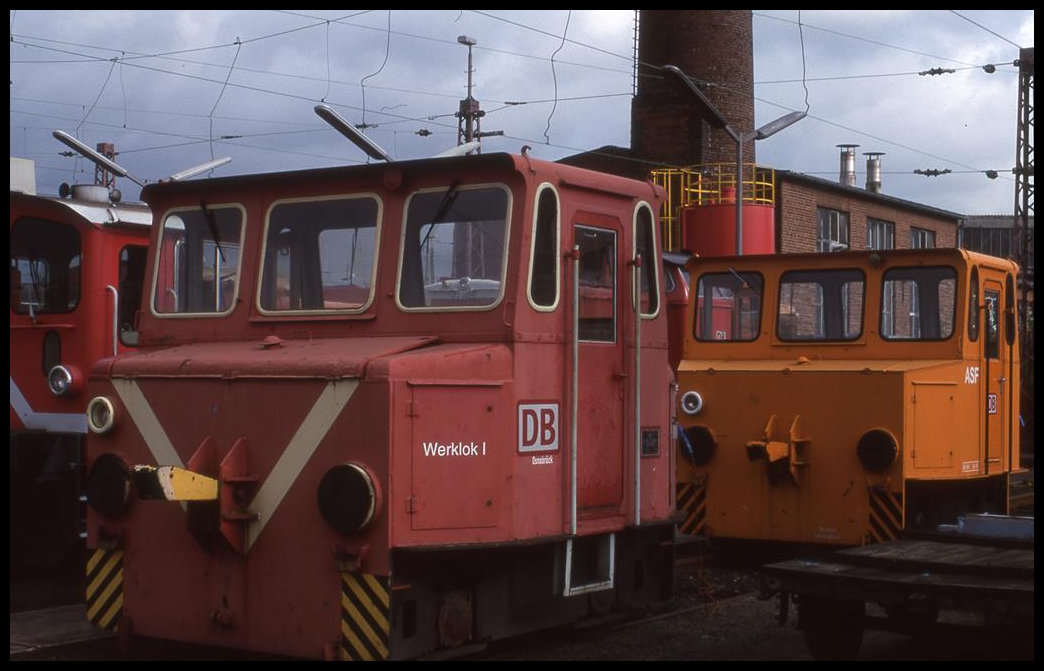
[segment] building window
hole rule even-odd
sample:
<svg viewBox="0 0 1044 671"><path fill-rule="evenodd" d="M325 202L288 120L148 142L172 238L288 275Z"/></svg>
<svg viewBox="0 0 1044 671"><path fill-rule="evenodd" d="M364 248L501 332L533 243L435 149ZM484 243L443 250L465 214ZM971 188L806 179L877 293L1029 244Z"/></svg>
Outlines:
<svg viewBox="0 0 1044 671"><path fill-rule="evenodd" d="M849 246L849 215L844 212L823 208L817 208L818 230L817 251L824 252L847 250Z"/></svg>
<svg viewBox="0 0 1044 671"><path fill-rule="evenodd" d="M959 242L958 246L962 248L983 253L1002 258L1011 258L1016 247L1013 243L1013 237L1016 231L1012 228L983 228L963 228L958 231Z"/></svg>
<svg viewBox="0 0 1044 671"><path fill-rule="evenodd" d="M895 223L877 219L867 218L867 249L895 249Z"/></svg>
<svg viewBox="0 0 1044 671"><path fill-rule="evenodd" d="M935 248L935 232L930 230L911 227L910 236L911 243L910 245L911 249Z"/></svg>

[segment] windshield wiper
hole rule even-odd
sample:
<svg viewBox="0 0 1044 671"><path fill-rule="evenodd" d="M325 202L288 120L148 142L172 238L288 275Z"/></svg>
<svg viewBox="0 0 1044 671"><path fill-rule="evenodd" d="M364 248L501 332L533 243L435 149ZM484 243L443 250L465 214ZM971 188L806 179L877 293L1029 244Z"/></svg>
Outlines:
<svg viewBox="0 0 1044 671"><path fill-rule="evenodd" d="M459 180L454 180L447 190L434 215L431 220L429 229L425 235L424 239L420 242L419 249L424 248L435 229L435 225L442 222L446 216L459 195Z"/></svg>
<svg viewBox="0 0 1044 671"><path fill-rule="evenodd" d="M200 207L205 217L212 239L222 262L226 261L223 251L218 239L218 229L216 220L212 211L209 210L204 200L200 200Z"/></svg>

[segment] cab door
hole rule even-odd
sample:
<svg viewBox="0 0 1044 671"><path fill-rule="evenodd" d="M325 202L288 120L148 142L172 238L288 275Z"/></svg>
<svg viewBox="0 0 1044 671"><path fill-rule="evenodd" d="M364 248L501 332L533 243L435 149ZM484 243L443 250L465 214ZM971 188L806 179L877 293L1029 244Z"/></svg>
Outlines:
<svg viewBox="0 0 1044 671"><path fill-rule="evenodd" d="M1004 468L1004 456L1008 451L1007 442L1010 438L1005 428L1011 385L1007 378L1009 373L1008 359L1010 349L1004 345L1005 337L1003 330L1004 287L998 280L985 279L983 289L983 308L982 367L986 386L984 404L986 430L985 435L987 461L984 470L986 474L994 474Z"/></svg>
<svg viewBox="0 0 1044 671"><path fill-rule="evenodd" d="M576 416L577 446L577 512L580 519L620 514L624 493L624 452L625 408L627 371L623 344L624 321L621 317L622 304L629 302L619 291L627 282L621 271L620 251L628 247L623 244L621 224L614 218L590 214L580 214L574 221L574 244L578 251L574 302L577 318L577 383Z"/></svg>

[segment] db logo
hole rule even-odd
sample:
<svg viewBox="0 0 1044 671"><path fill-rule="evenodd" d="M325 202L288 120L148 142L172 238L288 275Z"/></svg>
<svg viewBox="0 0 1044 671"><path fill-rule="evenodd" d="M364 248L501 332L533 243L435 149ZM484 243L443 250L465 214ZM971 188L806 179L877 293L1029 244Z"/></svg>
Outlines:
<svg viewBox="0 0 1044 671"><path fill-rule="evenodd" d="M518 404L518 448L520 452L558 451L559 424L558 419L558 404L554 403L546 404Z"/></svg>

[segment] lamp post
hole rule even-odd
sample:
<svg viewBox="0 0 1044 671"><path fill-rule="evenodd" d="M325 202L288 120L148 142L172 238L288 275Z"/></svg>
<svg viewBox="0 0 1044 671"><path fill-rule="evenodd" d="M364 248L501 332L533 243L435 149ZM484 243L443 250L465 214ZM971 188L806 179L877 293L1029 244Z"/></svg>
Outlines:
<svg viewBox="0 0 1044 671"><path fill-rule="evenodd" d="M683 90L695 98L698 106L710 115L710 124L725 131L736 144L736 179L735 246L735 254L743 255L743 184L742 179L743 145L747 142L759 140L771 136L805 117L807 112L792 112L764 125L756 130L744 133L740 133L733 129L721 113L711 102L678 67L666 64L663 68L664 73Z"/></svg>

